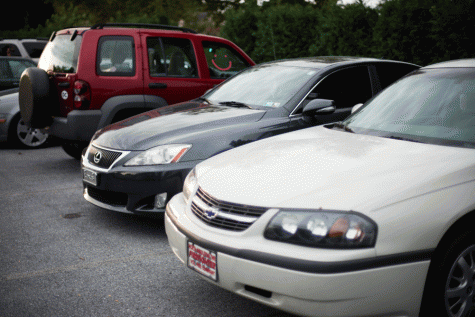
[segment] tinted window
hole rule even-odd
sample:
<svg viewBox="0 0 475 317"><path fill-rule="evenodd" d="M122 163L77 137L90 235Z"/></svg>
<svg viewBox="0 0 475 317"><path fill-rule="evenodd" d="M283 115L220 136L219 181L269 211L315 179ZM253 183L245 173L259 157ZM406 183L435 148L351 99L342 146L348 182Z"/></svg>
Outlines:
<svg viewBox="0 0 475 317"><path fill-rule="evenodd" d="M166 76L173 77L197 77L198 75L193 47L191 43L188 39L170 38L148 38L147 43L149 63L149 73L151 77L162 77Z"/></svg>
<svg viewBox="0 0 475 317"><path fill-rule="evenodd" d="M213 42L207 42L203 42L203 46L211 78L227 78L248 67L249 65L241 56L240 54L230 47L224 44Z"/></svg>
<svg viewBox="0 0 475 317"><path fill-rule="evenodd" d="M30 57L33 58L39 58L46 44L46 42L22 42Z"/></svg>
<svg viewBox="0 0 475 317"><path fill-rule="evenodd" d="M412 65L398 64L375 64L378 75L379 80L381 84L381 88L384 89L398 79L410 72L418 68Z"/></svg>
<svg viewBox="0 0 475 317"><path fill-rule="evenodd" d="M363 103L372 97L371 83L368 68L365 66L361 66L340 70L331 74L322 80L312 92L315 98L334 100L336 108L349 108L354 106L359 103Z"/></svg>
<svg viewBox="0 0 475 317"><path fill-rule="evenodd" d="M52 71L62 73L75 73L77 69L77 65L80 46L82 41L82 36L79 35L71 42L71 35L57 35L52 42L48 42L40 59L38 67L47 71Z"/></svg>
<svg viewBox="0 0 475 317"><path fill-rule="evenodd" d="M135 76L135 56L134 41L132 37L126 36L105 36L100 38L98 45L97 68L97 74L105 76Z"/></svg>
<svg viewBox="0 0 475 317"><path fill-rule="evenodd" d="M0 48L1 56L21 56L21 55L17 46L12 44L0 44Z"/></svg>

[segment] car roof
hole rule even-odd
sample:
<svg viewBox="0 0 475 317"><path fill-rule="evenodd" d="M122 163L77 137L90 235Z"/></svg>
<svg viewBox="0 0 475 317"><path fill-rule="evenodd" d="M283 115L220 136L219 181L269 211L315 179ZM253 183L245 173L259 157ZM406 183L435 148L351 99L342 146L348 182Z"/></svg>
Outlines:
<svg viewBox="0 0 475 317"><path fill-rule="evenodd" d="M422 68L424 69L437 68L471 68L475 67L475 59L460 59L456 60L453 60L434 64L424 67Z"/></svg>
<svg viewBox="0 0 475 317"><path fill-rule="evenodd" d="M359 64L367 62L397 62L390 60L384 60L375 58L361 57L337 56L322 56L320 57L315 57L299 58L280 60L270 62L262 64L262 66L267 65L277 65L287 67L299 67L319 69L327 68L331 68L336 65L340 66L345 65Z"/></svg>

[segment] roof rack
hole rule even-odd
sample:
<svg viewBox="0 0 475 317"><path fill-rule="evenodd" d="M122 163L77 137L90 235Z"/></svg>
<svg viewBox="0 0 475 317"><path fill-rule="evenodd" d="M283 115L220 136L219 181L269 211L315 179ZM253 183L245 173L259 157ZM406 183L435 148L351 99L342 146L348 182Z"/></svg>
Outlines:
<svg viewBox="0 0 475 317"><path fill-rule="evenodd" d="M120 26L129 27L150 28L154 28L168 30L172 30L181 31L187 33L192 33L196 34L197 32L191 29L175 26L166 25L154 24L129 23L99 23L92 26L91 29L102 29L105 27L122 27Z"/></svg>

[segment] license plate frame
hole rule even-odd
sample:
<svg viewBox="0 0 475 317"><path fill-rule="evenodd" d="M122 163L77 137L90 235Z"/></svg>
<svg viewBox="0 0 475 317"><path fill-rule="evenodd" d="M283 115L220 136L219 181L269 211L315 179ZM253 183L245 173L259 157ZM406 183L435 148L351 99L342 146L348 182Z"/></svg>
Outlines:
<svg viewBox="0 0 475 317"><path fill-rule="evenodd" d="M82 171L82 178L84 182L97 186L98 182L98 173L94 171L89 169L83 168Z"/></svg>
<svg viewBox="0 0 475 317"><path fill-rule="evenodd" d="M206 248L199 245L193 242L188 240L187 243L187 266L191 269L208 278L216 282L218 281L218 271L217 252Z"/></svg>

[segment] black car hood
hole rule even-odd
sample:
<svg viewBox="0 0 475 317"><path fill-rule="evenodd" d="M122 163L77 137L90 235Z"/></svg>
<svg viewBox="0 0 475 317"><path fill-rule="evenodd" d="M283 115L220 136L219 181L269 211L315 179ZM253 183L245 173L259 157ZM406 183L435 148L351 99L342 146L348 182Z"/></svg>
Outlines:
<svg viewBox="0 0 475 317"><path fill-rule="evenodd" d="M261 119L266 111L252 109L224 106L195 102L186 102L146 112L108 126L98 131L93 138L93 144L111 149L135 151L136 150L145 150L155 146L166 144L193 143L193 141L202 131L215 129L246 122L255 122Z"/></svg>

